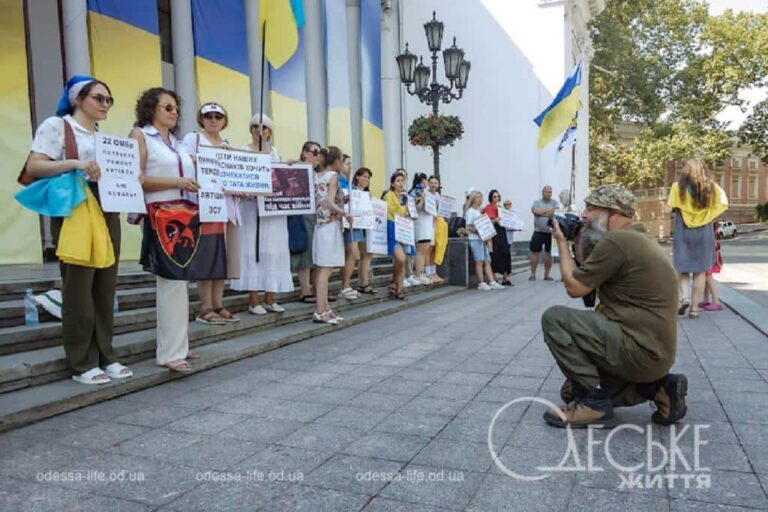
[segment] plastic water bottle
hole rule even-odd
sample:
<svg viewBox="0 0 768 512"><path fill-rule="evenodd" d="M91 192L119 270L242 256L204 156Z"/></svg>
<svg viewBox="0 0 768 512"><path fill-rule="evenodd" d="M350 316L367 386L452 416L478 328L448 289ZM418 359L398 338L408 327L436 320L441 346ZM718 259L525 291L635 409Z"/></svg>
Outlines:
<svg viewBox="0 0 768 512"><path fill-rule="evenodd" d="M39 325L39 319L37 307L37 303L34 298L32 289L28 288L24 299L25 319L26 325Z"/></svg>
<svg viewBox="0 0 768 512"><path fill-rule="evenodd" d="M115 293L113 303L113 313L118 313L119 311L119 304L117 295Z"/></svg>

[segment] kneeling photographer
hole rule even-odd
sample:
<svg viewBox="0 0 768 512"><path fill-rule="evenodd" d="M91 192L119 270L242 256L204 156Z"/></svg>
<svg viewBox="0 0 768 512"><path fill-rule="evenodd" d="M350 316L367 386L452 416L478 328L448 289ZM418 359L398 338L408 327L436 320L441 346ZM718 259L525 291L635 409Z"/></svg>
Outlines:
<svg viewBox="0 0 768 512"><path fill-rule="evenodd" d="M610 424L614 407L629 406L651 400L657 405L651 421L666 426L684 418L686 407L687 380L685 376L667 373L675 361L676 347L678 290L675 271L661 246L638 224L633 224L635 197L630 191L619 185L602 185L589 194L582 217L583 223L577 237L576 253L581 263L576 267L566 237L556 220L551 230L559 248L562 279L569 297L585 297L596 289L599 303L594 311L557 306L550 307L541 318L544 339L566 379L560 393L566 405L561 406L565 419L551 411L544 414L546 423L559 427L583 428L591 424ZM594 245L587 257L581 249Z"/></svg>

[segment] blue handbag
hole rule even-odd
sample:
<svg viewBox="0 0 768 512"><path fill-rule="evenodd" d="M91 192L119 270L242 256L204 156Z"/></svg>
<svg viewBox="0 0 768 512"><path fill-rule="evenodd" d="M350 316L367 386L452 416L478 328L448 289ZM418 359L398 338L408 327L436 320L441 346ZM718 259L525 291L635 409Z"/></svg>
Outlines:
<svg viewBox="0 0 768 512"><path fill-rule="evenodd" d="M308 246L308 240L307 231L304 223L305 221L303 216L299 215L292 215L287 218L289 241L289 252L292 254L299 254L305 251Z"/></svg>

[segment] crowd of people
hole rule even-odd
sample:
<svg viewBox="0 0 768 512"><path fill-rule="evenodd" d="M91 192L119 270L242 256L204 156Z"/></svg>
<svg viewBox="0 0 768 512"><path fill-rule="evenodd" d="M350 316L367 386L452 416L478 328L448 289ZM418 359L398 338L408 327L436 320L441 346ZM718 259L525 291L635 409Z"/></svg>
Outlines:
<svg viewBox="0 0 768 512"><path fill-rule="evenodd" d="M313 322L334 325L344 320L330 306L338 298L329 295L329 279L334 270L340 269L342 285L338 297L348 300L377 293L370 281L373 255L367 251L366 231L355 227L349 203L351 190L370 195L369 186L373 172L364 166L351 173L351 158L338 147L305 141L298 159L286 161L290 165L300 161L314 168L314 215L260 215L256 195L226 193L227 222L200 222L196 157L201 146L234 149L222 133L228 126L227 109L219 102L205 102L197 111L198 130L182 136L178 133L181 99L173 90L157 87L144 91L136 101L134 126L129 135L139 145L140 179L148 213L129 216L129 222L140 225L143 234L140 257L143 268L156 275L157 311L157 364L181 373L193 370L189 361L199 357L189 346L188 323L190 311L188 283L196 282L201 307L195 321L206 325L227 325L241 320L224 306L224 287L248 293L248 313L256 315L285 312L275 296L294 291L292 272L298 273L301 302L314 304ZM90 76L75 76L67 82L55 116L45 120L37 129L22 177L25 184L39 179L81 173L104 225L104 250L115 256L103 265L78 265L61 262L63 343L74 380L85 384L100 384L133 376L132 371L116 360L112 346L115 295L121 231L119 214L101 211L98 183L102 172L95 158L95 134L115 101L107 84ZM436 251L442 233L448 238L444 220L423 211L427 194L439 199L439 179L421 174L414 176L412 190L406 191L407 173L402 169L393 174L386 196L389 240L388 253L393 262L391 297L404 300L404 287L439 283L434 260L442 258L446 243ZM256 112L248 125L252 141L239 150L266 154L272 162L284 161L273 144L274 124L266 114ZM394 215L414 218L417 244L407 245L395 240ZM52 221L54 244L59 255L62 219L55 216ZM417 216L407 210L409 196L415 200ZM358 286L353 288L352 277L357 268ZM406 277L407 259L414 271Z"/></svg>

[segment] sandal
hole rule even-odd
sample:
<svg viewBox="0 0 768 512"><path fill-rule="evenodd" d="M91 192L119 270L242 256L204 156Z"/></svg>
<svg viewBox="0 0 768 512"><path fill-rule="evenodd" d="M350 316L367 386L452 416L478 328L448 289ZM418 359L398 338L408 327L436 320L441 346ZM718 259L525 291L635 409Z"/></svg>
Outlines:
<svg viewBox="0 0 768 512"><path fill-rule="evenodd" d="M170 362L163 366L173 371L180 372L184 373L192 371L192 368L188 361L184 360L178 360Z"/></svg>
<svg viewBox="0 0 768 512"><path fill-rule="evenodd" d="M111 380L107 374L98 367L87 371L79 375L73 375L72 378L73 380L82 384L91 385L107 384L111 382Z"/></svg>
<svg viewBox="0 0 768 512"><path fill-rule="evenodd" d="M240 321L239 317L233 314L223 307L214 310L216 314L220 317L227 323L236 323Z"/></svg>
<svg viewBox="0 0 768 512"><path fill-rule="evenodd" d="M197 359L200 357L199 354L193 351L189 350L188 352L187 359Z"/></svg>
<svg viewBox="0 0 768 512"><path fill-rule="evenodd" d="M690 306L690 300L686 298L680 301L680 305L678 309L678 315L683 316L681 315L685 315L686 312Z"/></svg>
<svg viewBox="0 0 768 512"><path fill-rule="evenodd" d="M698 319L700 315L700 310L691 308L691 309L688 315L690 319Z"/></svg>
<svg viewBox="0 0 768 512"><path fill-rule="evenodd" d="M375 289L369 284L367 284L367 285L359 287L357 291L361 293L375 295L376 293Z"/></svg>
<svg viewBox="0 0 768 512"><path fill-rule="evenodd" d="M320 323L332 325L338 325L338 320L332 317L326 312L322 314L315 313L313 315L313 323Z"/></svg>
<svg viewBox="0 0 768 512"><path fill-rule="evenodd" d="M132 377L133 373L130 369L123 365L118 362L116 362L109 365L104 368L106 375L112 379L123 379Z"/></svg>
<svg viewBox="0 0 768 512"><path fill-rule="evenodd" d="M396 299L401 300L406 300L406 295L403 291L399 291L395 296Z"/></svg>
<svg viewBox="0 0 768 512"><path fill-rule="evenodd" d="M314 295L307 295L305 296L300 296L299 302L313 304L317 301Z"/></svg>
<svg viewBox="0 0 768 512"><path fill-rule="evenodd" d="M209 325L224 325L228 322L214 311L213 309L205 311L201 311L200 315L197 316L195 320L198 323Z"/></svg>

